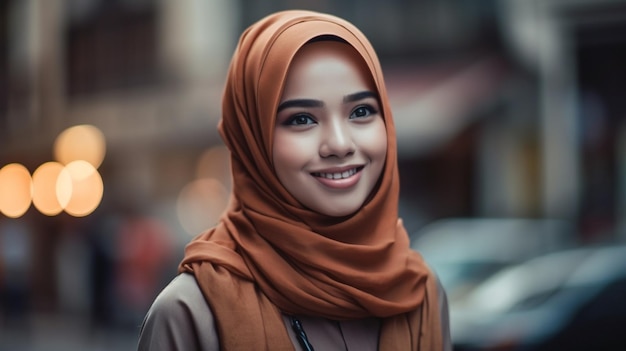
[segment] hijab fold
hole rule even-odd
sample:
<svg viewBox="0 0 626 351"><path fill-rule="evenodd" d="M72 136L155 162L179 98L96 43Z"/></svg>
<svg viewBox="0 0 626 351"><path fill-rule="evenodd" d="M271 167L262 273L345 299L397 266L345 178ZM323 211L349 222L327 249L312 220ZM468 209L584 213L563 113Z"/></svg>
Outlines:
<svg viewBox="0 0 626 351"><path fill-rule="evenodd" d="M222 348L230 350L249 349L293 350L280 313L316 316L335 320L357 319L375 316L382 318L380 350L436 350L442 348L435 279L422 258L409 248L409 239L397 211L399 192L395 131L380 64L373 48L363 34L351 24L334 16L307 11L284 11L267 16L251 26L242 34L230 65L224 92L219 132L231 152L233 191L229 206L215 227L199 235L187 245L179 271L193 273L215 316ZM332 218L305 208L281 185L273 170L272 147L275 117L289 65L297 51L311 39L327 35L342 38L368 66L377 88L387 132L387 156L379 184L360 210L348 217Z"/></svg>

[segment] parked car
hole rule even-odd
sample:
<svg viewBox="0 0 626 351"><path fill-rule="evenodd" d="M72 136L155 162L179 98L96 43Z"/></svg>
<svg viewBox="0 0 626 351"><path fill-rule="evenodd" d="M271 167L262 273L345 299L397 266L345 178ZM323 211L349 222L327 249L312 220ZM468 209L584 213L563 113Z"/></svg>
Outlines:
<svg viewBox="0 0 626 351"><path fill-rule="evenodd" d="M455 308L456 301L461 299L478 284L504 267L521 262L531 257L572 245L573 232L572 227L568 222L557 220L504 218L500 219L480 218L453 218L433 222L411 236L411 247L421 253L438 276L448 295L451 311Z"/></svg>
<svg viewBox="0 0 626 351"><path fill-rule="evenodd" d="M560 251L537 257L498 272L475 289L451 313L451 330L454 347L457 351L477 350L626 350L626 337L623 333L626 317L626 245L617 246L585 247Z"/></svg>

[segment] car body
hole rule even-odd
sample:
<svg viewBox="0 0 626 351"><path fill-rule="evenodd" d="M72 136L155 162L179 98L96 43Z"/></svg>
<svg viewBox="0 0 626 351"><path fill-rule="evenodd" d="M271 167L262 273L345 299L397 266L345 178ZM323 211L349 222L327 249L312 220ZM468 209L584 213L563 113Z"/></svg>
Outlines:
<svg viewBox="0 0 626 351"><path fill-rule="evenodd" d="M451 313L451 332L456 350L626 350L626 336L622 333L626 321L626 245L608 245L598 247L594 246L563 250L543 255L501 270L472 291Z"/></svg>

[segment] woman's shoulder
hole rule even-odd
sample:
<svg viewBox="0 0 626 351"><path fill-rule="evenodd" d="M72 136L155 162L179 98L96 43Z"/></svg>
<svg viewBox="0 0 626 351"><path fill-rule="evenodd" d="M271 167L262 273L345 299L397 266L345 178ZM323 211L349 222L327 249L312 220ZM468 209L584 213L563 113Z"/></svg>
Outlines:
<svg viewBox="0 0 626 351"><path fill-rule="evenodd" d="M159 312L167 312L168 314L172 312L182 312L181 309L191 308L189 313L199 308L205 308L210 311L209 307L205 300L199 287L193 275L188 273L183 273L176 276L159 294L154 301L150 311Z"/></svg>
<svg viewBox="0 0 626 351"><path fill-rule="evenodd" d="M431 289L436 289L436 293L440 315L441 330L442 334L443 346L443 350L452 350L451 339L450 325L449 314L449 304L447 294L443 285L436 271L426 264L429 270L429 278Z"/></svg>
<svg viewBox="0 0 626 351"><path fill-rule="evenodd" d="M148 311L141 327L138 350L203 349L201 350L217 350L219 346L215 323L212 312L203 295L193 275L184 273L175 277L159 294Z"/></svg>

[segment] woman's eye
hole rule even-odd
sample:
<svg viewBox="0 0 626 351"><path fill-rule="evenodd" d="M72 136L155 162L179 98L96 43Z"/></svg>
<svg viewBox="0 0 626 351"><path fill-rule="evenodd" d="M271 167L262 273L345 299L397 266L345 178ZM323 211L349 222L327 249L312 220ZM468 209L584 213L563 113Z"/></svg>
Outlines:
<svg viewBox="0 0 626 351"><path fill-rule="evenodd" d="M284 124L287 125L307 125L316 123L316 121L310 116L301 114L299 115L295 115L286 120Z"/></svg>
<svg viewBox="0 0 626 351"><path fill-rule="evenodd" d="M353 111L350 116L350 118L361 118L371 116L369 115L373 114L377 112L370 106L360 106L353 110Z"/></svg>

